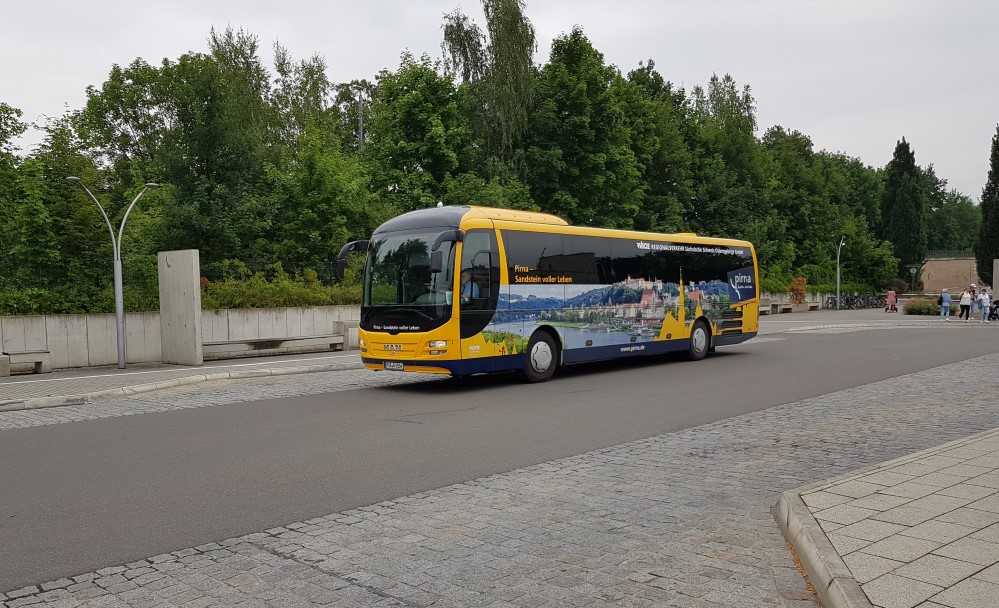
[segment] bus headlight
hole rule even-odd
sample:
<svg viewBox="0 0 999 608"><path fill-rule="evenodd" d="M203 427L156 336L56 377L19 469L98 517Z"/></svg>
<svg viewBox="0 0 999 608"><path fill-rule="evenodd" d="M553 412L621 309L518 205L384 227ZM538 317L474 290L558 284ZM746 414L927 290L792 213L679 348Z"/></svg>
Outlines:
<svg viewBox="0 0 999 608"><path fill-rule="evenodd" d="M366 345L366 341L363 339L359 339L359 347L364 348Z"/></svg>
<svg viewBox="0 0 999 608"><path fill-rule="evenodd" d="M429 347L433 349L441 349L447 347L447 340L431 340L429 343ZM436 354L435 352L431 354Z"/></svg>
<svg viewBox="0 0 999 608"><path fill-rule="evenodd" d="M442 355L446 354L446 350L430 350L429 353L431 355Z"/></svg>

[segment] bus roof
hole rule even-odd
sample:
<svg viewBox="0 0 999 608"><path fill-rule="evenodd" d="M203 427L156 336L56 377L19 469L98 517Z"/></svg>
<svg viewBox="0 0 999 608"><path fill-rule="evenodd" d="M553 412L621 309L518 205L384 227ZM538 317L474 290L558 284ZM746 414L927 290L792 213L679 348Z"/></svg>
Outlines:
<svg viewBox="0 0 999 608"><path fill-rule="evenodd" d="M539 224L569 226L568 222L554 215L545 213L511 209L471 206L470 211L478 214L482 219L499 220L513 222L521 222Z"/></svg>
<svg viewBox="0 0 999 608"><path fill-rule="evenodd" d="M703 237L691 232L665 233L653 233L622 229L613 229L584 226L571 225L562 218L547 213L469 205L467 206L439 206L409 212L388 221L378 228L375 233L405 229L447 226L458 227L464 219L481 219L507 223L532 224L538 226L564 227L576 232L623 238L647 238L660 239L664 237L704 240L710 239L715 242L725 241L731 244L750 244L744 240L721 237Z"/></svg>

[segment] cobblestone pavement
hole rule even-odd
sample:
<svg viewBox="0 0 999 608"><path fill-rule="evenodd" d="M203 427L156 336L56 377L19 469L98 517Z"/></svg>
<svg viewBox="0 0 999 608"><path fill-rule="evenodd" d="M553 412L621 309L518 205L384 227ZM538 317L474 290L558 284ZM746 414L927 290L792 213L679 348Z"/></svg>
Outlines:
<svg viewBox="0 0 999 608"><path fill-rule="evenodd" d="M558 606L817 607L793 562L770 511L780 493L998 426L999 380L995 373L999 355L992 355L789 404L674 433L657 436L229 540L225 540L0 594L0 608L41 604L60 607L243 606L247 607L348 606L541 608ZM164 396L120 401L149 408L200 399L207 402L225 397L202 386ZM353 377L342 372L324 388L319 377L307 390L351 389L343 384L409 377L368 375ZM300 395L304 385L283 385L272 379L251 389L262 397L284 389ZM5 429L25 425L23 411L0 414ZM54 416L94 410L90 405L43 413Z"/></svg>

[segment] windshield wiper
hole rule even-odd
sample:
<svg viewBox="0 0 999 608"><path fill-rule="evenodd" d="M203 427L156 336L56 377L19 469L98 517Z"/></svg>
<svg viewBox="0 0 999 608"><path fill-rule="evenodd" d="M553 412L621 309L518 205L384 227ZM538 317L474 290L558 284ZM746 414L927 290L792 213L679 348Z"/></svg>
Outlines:
<svg viewBox="0 0 999 608"><path fill-rule="evenodd" d="M416 313L421 316L428 320L433 321L437 321L437 319L416 308L408 307L399 308L393 307L390 312L411 312Z"/></svg>

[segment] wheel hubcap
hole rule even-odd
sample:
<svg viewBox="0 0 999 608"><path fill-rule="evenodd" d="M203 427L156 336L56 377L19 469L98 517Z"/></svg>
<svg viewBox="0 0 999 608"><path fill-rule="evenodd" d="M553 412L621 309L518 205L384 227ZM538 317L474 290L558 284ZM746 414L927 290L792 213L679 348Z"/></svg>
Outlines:
<svg viewBox="0 0 999 608"><path fill-rule="evenodd" d="M544 342L538 342L533 346L530 357L533 369L541 374L547 371L552 362L552 352L548 344Z"/></svg>
<svg viewBox="0 0 999 608"><path fill-rule="evenodd" d="M691 337L693 347L696 352L700 352L706 348L707 341L706 332L702 328L698 327L694 331Z"/></svg>

